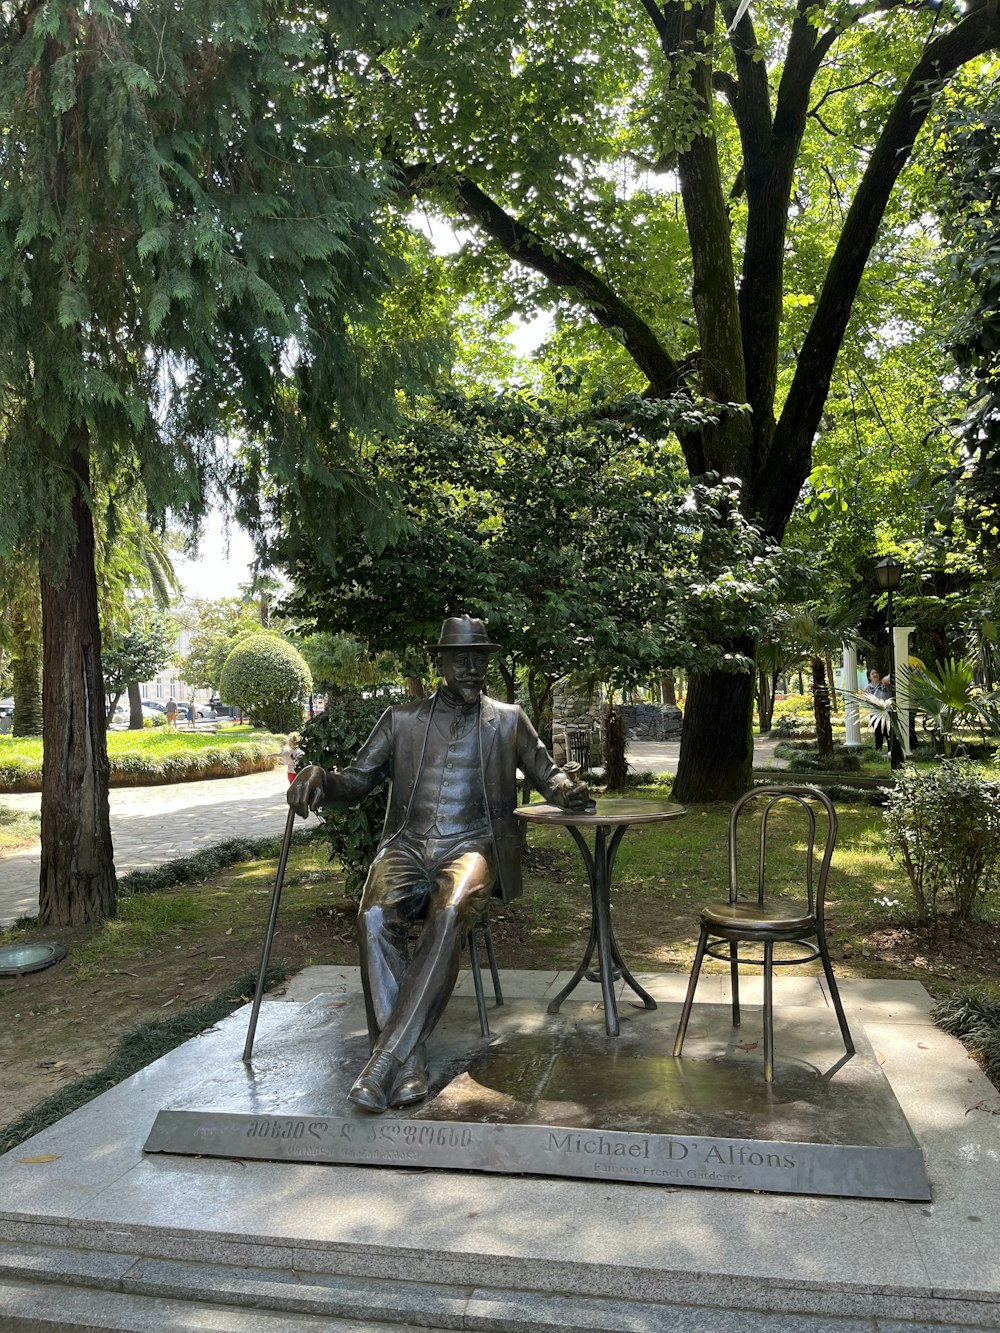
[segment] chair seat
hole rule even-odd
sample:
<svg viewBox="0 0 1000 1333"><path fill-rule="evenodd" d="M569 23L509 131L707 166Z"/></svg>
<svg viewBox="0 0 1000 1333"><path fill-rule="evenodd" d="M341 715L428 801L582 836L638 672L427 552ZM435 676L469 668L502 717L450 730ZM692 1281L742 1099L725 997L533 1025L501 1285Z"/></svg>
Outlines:
<svg viewBox="0 0 1000 1333"><path fill-rule="evenodd" d="M803 910L803 903L784 903L779 900L769 900L762 905L754 901L722 902L706 905L701 914L701 922L711 930L738 931L749 935L758 934L787 935L791 936L815 934L817 929L816 915Z"/></svg>

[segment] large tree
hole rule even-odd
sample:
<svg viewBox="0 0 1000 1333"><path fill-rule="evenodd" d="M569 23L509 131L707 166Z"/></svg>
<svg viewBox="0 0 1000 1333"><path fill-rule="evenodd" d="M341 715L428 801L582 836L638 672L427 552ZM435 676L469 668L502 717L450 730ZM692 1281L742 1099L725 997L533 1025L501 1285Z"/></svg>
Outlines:
<svg viewBox="0 0 1000 1333"><path fill-rule="evenodd" d="M851 317L877 327L889 319L903 251L926 204L899 181L942 88L963 66L1000 45L998 6L823 0L737 5L736 0L572 0L484 6L466 0L414 5L423 19L406 40L375 42L351 93L379 128L402 193L450 214L469 234L458 264L466 279L505 287L520 308L558 307L566 324L604 329L607 362L651 397L668 398L682 387L718 404L748 404L680 437L690 474L712 472L741 479L746 511L780 539L811 466L813 444ZM685 799L735 796L748 784L752 757L750 676L712 671L691 678L676 792Z"/></svg>
<svg viewBox="0 0 1000 1333"><path fill-rule="evenodd" d="M44 748L40 920L72 925L112 911L115 904L95 561L95 523L111 520L96 498L140 482L152 515L203 513L213 476L227 486L219 439L230 428L244 431L239 491L250 511L263 470L304 505L324 507L332 524L352 514L344 433L374 413L371 370L379 349L362 335L386 270L368 224L374 195L354 148L331 128L327 41L308 6L279 7L261 0L148 0L28 1L4 5L0 17L0 370L6 424L0 448L7 483L0 492L0 548L40 551L44 653Z"/></svg>

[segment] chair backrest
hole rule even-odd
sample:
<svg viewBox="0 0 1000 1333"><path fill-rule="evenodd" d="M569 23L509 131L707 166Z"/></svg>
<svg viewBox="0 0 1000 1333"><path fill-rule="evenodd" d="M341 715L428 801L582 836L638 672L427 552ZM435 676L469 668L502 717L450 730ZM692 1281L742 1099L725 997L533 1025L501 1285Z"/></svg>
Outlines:
<svg viewBox="0 0 1000 1333"><path fill-rule="evenodd" d="M822 921L827 880L837 835L837 816L830 798L817 788L806 786L774 786L756 787L739 799L732 810L729 826L729 902L735 902L741 885L739 880L738 841L740 831L748 821L757 820L756 877L757 902L761 905L765 899L765 878L768 844L769 823L775 810L782 805L802 813L807 830L804 873L796 878L797 885L805 885L809 911ZM816 869L818 831L822 840L822 852ZM817 811L826 816L818 830ZM771 840L776 836L772 828Z"/></svg>

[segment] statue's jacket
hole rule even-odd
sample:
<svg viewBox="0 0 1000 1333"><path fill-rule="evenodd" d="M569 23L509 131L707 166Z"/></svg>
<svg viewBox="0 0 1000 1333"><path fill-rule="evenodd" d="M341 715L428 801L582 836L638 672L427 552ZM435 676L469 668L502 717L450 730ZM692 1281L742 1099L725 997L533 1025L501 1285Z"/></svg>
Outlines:
<svg viewBox="0 0 1000 1333"><path fill-rule="evenodd" d="M481 772L497 865L497 891L506 901L521 894L520 837L514 813L517 803L518 768L547 800L561 804L560 793L572 780L553 761L523 710L517 705L506 704L483 696L480 702L479 729ZM352 764L340 771L327 773L325 802L342 806L355 804L387 779L391 782L380 849L397 837L404 829L426 746L435 739L430 725L436 694L426 699L388 708L382 715Z"/></svg>

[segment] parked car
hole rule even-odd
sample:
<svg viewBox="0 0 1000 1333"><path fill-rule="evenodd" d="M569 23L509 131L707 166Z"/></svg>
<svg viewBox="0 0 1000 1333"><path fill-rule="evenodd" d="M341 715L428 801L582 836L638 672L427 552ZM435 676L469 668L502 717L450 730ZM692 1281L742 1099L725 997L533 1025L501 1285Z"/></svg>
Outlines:
<svg viewBox="0 0 1000 1333"><path fill-rule="evenodd" d="M0 717L12 717L14 710L14 700L11 698L0 700Z"/></svg>
<svg viewBox="0 0 1000 1333"><path fill-rule="evenodd" d="M215 718L216 713L209 703L196 703L194 707L195 719L200 720ZM191 705L183 701L177 701L177 714L178 720L191 721Z"/></svg>
<svg viewBox="0 0 1000 1333"><path fill-rule="evenodd" d="M165 702L160 700L150 699L143 699L140 701L144 710L148 709L152 711L161 713L165 712Z"/></svg>

